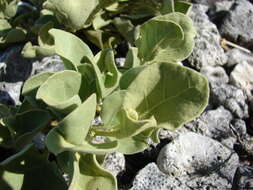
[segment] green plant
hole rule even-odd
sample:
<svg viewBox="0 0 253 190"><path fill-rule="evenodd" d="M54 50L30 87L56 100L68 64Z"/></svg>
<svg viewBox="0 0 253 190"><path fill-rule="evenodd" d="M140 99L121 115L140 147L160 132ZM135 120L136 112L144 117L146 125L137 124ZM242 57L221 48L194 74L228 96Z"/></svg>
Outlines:
<svg viewBox="0 0 253 190"><path fill-rule="evenodd" d="M72 33L54 28L50 22L42 26L39 33L38 47L28 43L23 52L31 57L42 55L58 54L62 60L66 70L59 72L47 72L36 75L27 80L23 86L22 93L24 100L21 105L13 107L0 106L0 146L12 150L14 153L0 163L0 186L6 189L21 190L36 189L103 190L101 189L113 190L117 189L117 182L114 176L99 166L105 154L116 151L126 154L132 154L142 151L148 147L148 140L159 142L158 133L161 128L174 130L196 117L204 110L208 101L209 88L206 78L197 72L178 64L190 54L193 48L195 32L192 21L186 14L191 6L187 3L164 0L162 4L151 10L147 8L145 13L135 10L132 18L155 16L139 26L139 32L130 34L137 36L129 38L131 46L127 55L125 64L123 68L118 68L115 63L113 49L101 47L102 50L95 55L83 41ZM65 23L72 32L78 30L91 24L100 13L105 8L113 10L111 1L83 1L90 6L89 11L82 15L83 20L76 19L81 15L74 15L79 12L77 8L69 9L67 0L61 4L55 0L48 0L45 5L55 14L57 18ZM45 148L38 152L34 138L38 134L45 135ZM120 25L129 26L129 22L119 17L112 20ZM92 121L99 115L102 120L101 125L92 125ZM95 144L94 139L98 136L103 136L105 141ZM127 0L124 7L131 7L133 2ZM63 173L70 177L67 181L63 179ZM58 10L65 10L64 14ZM123 14L126 9L122 8ZM154 16L159 13L163 15ZM125 33L126 40L128 35ZM120 10L119 6L116 11ZM136 47L132 46L136 43Z"/></svg>

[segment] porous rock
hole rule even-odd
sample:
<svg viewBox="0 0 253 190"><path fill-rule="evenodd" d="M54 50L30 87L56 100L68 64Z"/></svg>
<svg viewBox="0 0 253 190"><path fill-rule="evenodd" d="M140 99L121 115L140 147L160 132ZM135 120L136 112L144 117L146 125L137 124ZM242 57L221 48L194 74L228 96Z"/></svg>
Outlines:
<svg viewBox="0 0 253 190"><path fill-rule="evenodd" d="M227 62L225 66L227 67L231 67L238 64L242 63L244 61L249 62L247 63L253 64L253 56L249 54L243 52L238 49L234 48L229 50L226 52L226 54L228 58Z"/></svg>
<svg viewBox="0 0 253 190"><path fill-rule="evenodd" d="M213 83L218 85L224 83L228 83L229 79L229 78L226 73L226 72L223 67L218 66L214 67L210 66L206 66L202 68L201 68L200 72L205 75L210 83Z"/></svg>
<svg viewBox="0 0 253 190"><path fill-rule="evenodd" d="M230 83L235 86L244 90L248 96L253 96L253 63L249 63L246 61L240 62L242 63L237 64L233 70L230 75Z"/></svg>
<svg viewBox="0 0 253 190"><path fill-rule="evenodd" d="M231 85L227 84L222 84L220 85L211 85L210 96L210 101L212 105L218 106L222 105L231 112L232 112L235 117L240 118L247 118L249 117L247 101L247 97L245 93L240 89Z"/></svg>
<svg viewBox="0 0 253 190"><path fill-rule="evenodd" d="M103 163L102 166L104 168L111 172L114 176L116 176L121 172L124 170L125 170L125 158L123 154L118 152L114 152L114 153L107 154Z"/></svg>
<svg viewBox="0 0 253 190"><path fill-rule="evenodd" d="M202 68L204 66L220 66L225 64L227 60L226 54L224 52L220 45L220 40L221 38L217 28L209 19L206 13L207 9L209 9L205 6L201 5L194 5L192 10L190 14L191 18L193 19L194 25L197 31L197 35L195 39L195 47L192 53L188 59L189 63L193 66L198 69Z"/></svg>
<svg viewBox="0 0 253 190"><path fill-rule="evenodd" d="M3 104L11 106L9 105L16 105L20 104L20 93L23 82L16 82L12 83L4 82L0 82L0 103Z"/></svg>
<svg viewBox="0 0 253 190"><path fill-rule="evenodd" d="M252 31L253 25L253 4L251 3L247 0L237 0L230 9L229 14L226 15L220 28L221 35L229 39L239 43L252 49L253 47L253 35Z"/></svg>
<svg viewBox="0 0 253 190"><path fill-rule="evenodd" d="M54 72L61 71L65 69L63 64L62 61L59 56L55 55L47 57L46 57L41 60L38 60L32 63L33 67L32 70L31 75L34 75L43 72Z"/></svg>
<svg viewBox="0 0 253 190"><path fill-rule="evenodd" d="M178 138L164 147L160 153L157 162L157 166L155 163L151 163L139 171L133 182L132 190L180 190L203 189L215 190L218 189L231 189L234 175L239 163L237 155L218 142L206 137L191 132L189 133L181 134Z"/></svg>

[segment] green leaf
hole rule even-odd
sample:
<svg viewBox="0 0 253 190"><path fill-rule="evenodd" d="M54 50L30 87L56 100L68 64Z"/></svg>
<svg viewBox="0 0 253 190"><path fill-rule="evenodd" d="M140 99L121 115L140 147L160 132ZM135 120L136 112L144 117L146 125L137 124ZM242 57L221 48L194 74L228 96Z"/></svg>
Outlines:
<svg viewBox="0 0 253 190"><path fill-rule="evenodd" d="M131 47L128 52L126 56L125 65L124 63L124 68L131 69L129 68L133 68L139 66L140 66L140 61L138 57L138 49L134 47Z"/></svg>
<svg viewBox="0 0 253 190"><path fill-rule="evenodd" d="M149 118L154 116L159 128L161 127L174 130L183 124L200 115L206 106L208 101L209 93L209 88L207 79L199 73L193 70L176 64L166 63L157 63L145 67L137 76L135 71L137 68L128 73L129 77L133 79L127 83L130 84L125 86L127 91L123 105L124 109L129 110L127 109L134 110L138 115L140 120ZM132 72L135 77L130 77Z"/></svg>
<svg viewBox="0 0 253 190"><path fill-rule="evenodd" d="M136 44L139 49L139 56L143 64L149 62L165 62L176 63L184 59L189 56L193 49L194 45L194 37L196 33L191 20L189 17L181 13L176 12L165 15L155 17L143 24L140 29L140 36L136 43Z"/></svg>
<svg viewBox="0 0 253 190"><path fill-rule="evenodd" d="M98 190L102 189L111 190L117 190L117 182L115 177L110 173L102 168L97 161L95 155L87 154L76 154L76 160L74 164L74 174L70 185L69 190Z"/></svg>
<svg viewBox="0 0 253 190"><path fill-rule="evenodd" d="M66 70L56 73L48 78L39 88L37 92L36 98L39 99L43 100L46 104L52 107L57 110L68 113L74 109L79 105L82 103L78 94L80 89L81 83L81 74L77 72L68 70Z"/></svg>
<svg viewBox="0 0 253 190"><path fill-rule="evenodd" d="M26 81L23 86L22 91L22 95L24 96L31 95L35 95L38 89L48 78L54 74L54 72L43 72L45 73L40 73L36 75L33 76Z"/></svg>
<svg viewBox="0 0 253 190"><path fill-rule="evenodd" d="M87 0L75 0L74 2L71 0L63 0L65 1L59 0L48 0L43 4L44 8L51 10L56 16L60 23L64 23L67 27L74 31L81 29L89 25L90 23L90 17L93 17L96 12L99 5L99 1L97 0L91 0L93 1Z"/></svg>
<svg viewBox="0 0 253 190"><path fill-rule="evenodd" d="M32 145L29 145L19 152L3 162L0 163L0 185L1 189L8 190L34 189L41 190L53 190L57 189L66 190L68 189L66 184L63 179L60 172L55 163L51 163L47 161L46 155L42 155L33 148Z"/></svg>
<svg viewBox="0 0 253 190"><path fill-rule="evenodd" d="M14 141L17 147L18 146L22 146L26 144L31 142L32 138L40 131L48 125L51 120L51 117L47 111L41 110L29 110L29 111L21 113L19 113L12 117L7 118L5 122L6 126L11 131L12 135L15 139Z"/></svg>
<svg viewBox="0 0 253 190"><path fill-rule="evenodd" d="M80 39L74 35L65 31L57 29L52 29L48 32L53 36L55 44L55 52L62 57L67 60L70 61L74 68L81 64L81 63L84 58L88 58L89 61L93 60L93 54L89 47ZM76 4L72 2L71 4Z"/></svg>
<svg viewBox="0 0 253 190"><path fill-rule="evenodd" d="M55 154L58 154L66 150L76 152L92 153L95 152L101 154L107 153L109 151L115 150L117 144L116 142L112 142L99 145L93 145L88 143L85 139L88 134L90 127L95 115L96 107L96 96L92 94L86 101L67 116L59 123L59 126L51 130L48 134L46 139L46 143L49 150Z"/></svg>

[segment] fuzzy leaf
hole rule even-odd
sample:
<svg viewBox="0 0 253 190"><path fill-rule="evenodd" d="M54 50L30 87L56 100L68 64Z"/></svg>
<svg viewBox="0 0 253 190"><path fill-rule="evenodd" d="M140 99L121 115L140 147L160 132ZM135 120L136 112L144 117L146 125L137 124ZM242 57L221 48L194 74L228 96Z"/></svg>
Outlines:
<svg viewBox="0 0 253 190"><path fill-rule="evenodd" d="M68 70L66 70L57 73L48 78L39 88L37 92L36 98L39 99L43 100L46 104L60 111L66 112L68 113L82 103L78 94L80 89L81 83L81 74L77 72Z"/></svg>
<svg viewBox="0 0 253 190"><path fill-rule="evenodd" d="M40 86L51 76L55 73L53 72L43 72L45 73L40 73L36 75L35 75L30 78L25 82L23 87L22 90L22 95L25 96L30 95L34 95L37 91Z"/></svg>
<svg viewBox="0 0 253 190"><path fill-rule="evenodd" d="M1 175L0 180L0 185L1 189L8 190L34 189L41 190L46 190L44 189L52 190L59 189L64 190L68 190L67 186L62 177L60 172L57 168L55 163L49 163L44 155L40 155L40 153L35 150L31 145L29 145L19 152L3 162L0 163L0 171Z"/></svg>
<svg viewBox="0 0 253 190"><path fill-rule="evenodd" d="M194 37L196 33L191 20L189 17L181 13L176 12L165 15L155 17L143 24L140 28L140 36L136 43L136 44L139 49L139 56L143 64L149 62L165 62L176 63L184 59L189 56L193 49L194 45Z"/></svg>
<svg viewBox="0 0 253 190"><path fill-rule="evenodd" d="M78 154L80 155L76 155L76 160L74 164L74 174L70 185L69 190L98 190L102 189L111 190L117 190L117 182L115 177L109 172L103 169L99 164L96 159L95 155L89 154Z"/></svg>
<svg viewBox="0 0 253 190"><path fill-rule="evenodd" d="M53 36L55 44L55 52L66 60L70 62L75 66L72 67L76 68L79 64L80 65L82 61L85 57L92 61L93 57L93 54L89 47L80 39L74 35L68 32L63 31L63 30L56 29L52 29L48 32Z"/></svg>
<svg viewBox="0 0 253 190"><path fill-rule="evenodd" d="M87 135L95 115L96 107L96 96L92 94L86 101L67 116L59 123L59 126L51 130L47 136L46 141L48 149L55 154L58 154L66 150L74 152L93 153L93 152L103 154L109 151L115 150L117 143L113 142L99 145L93 145L88 143L85 139Z"/></svg>
<svg viewBox="0 0 253 190"><path fill-rule="evenodd" d="M126 88L127 92L123 105L124 109L130 109L135 110L139 117L139 119L146 119L154 116L159 127L175 130L176 128L198 116L203 111L207 104L209 95L209 88L207 79L204 76L193 70L176 64L166 63L157 63L144 67L137 76L135 71L139 68L133 69L126 73L126 78L129 77L132 81L128 81L128 85L121 86L122 89ZM132 72L135 77L132 77Z"/></svg>
<svg viewBox="0 0 253 190"><path fill-rule="evenodd" d="M93 1L87 0L75 0L74 2L71 0L48 0L43 4L44 8L51 10L55 14L58 19L60 23L63 23L69 28L73 31L75 31L83 28L90 24L89 22L91 17L97 12L97 9L99 5L99 1L97 0L91 0Z"/></svg>

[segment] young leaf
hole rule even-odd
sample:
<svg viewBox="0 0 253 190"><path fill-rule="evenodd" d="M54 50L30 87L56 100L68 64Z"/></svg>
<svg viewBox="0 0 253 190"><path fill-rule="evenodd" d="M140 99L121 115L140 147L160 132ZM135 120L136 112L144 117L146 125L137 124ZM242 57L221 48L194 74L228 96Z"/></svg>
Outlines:
<svg viewBox="0 0 253 190"><path fill-rule="evenodd" d="M176 12L165 15L155 17L143 24L140 29L140 36L136 43L136 44L139 49L139 56L143 64L147 62L165 62L176 63L184 59L189 56L193 49L194 43L194 37L196 33L191 20L189 17L181 13Z"/></svg>

